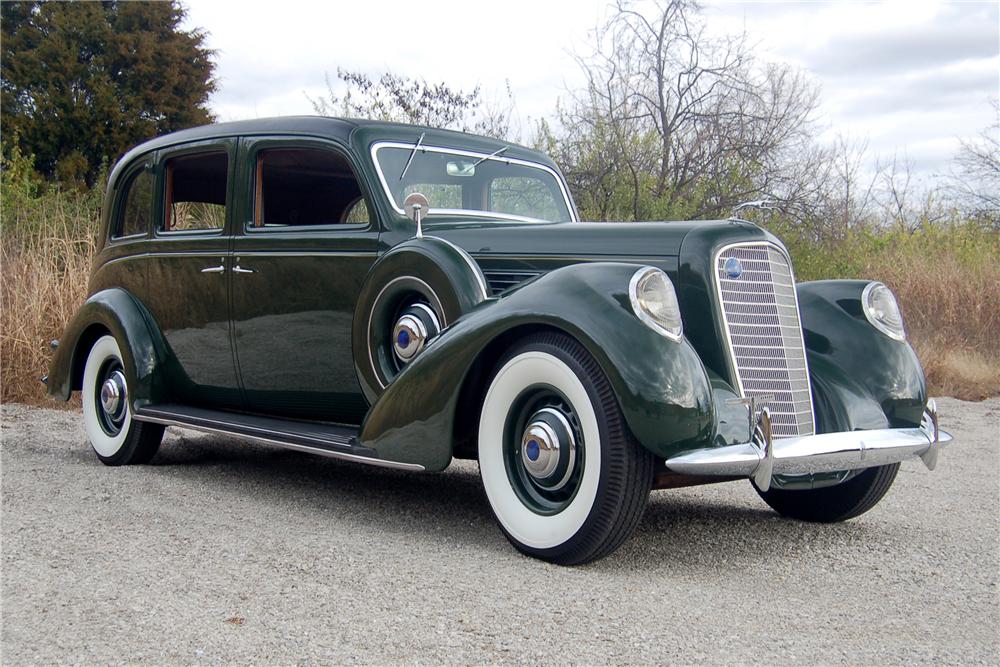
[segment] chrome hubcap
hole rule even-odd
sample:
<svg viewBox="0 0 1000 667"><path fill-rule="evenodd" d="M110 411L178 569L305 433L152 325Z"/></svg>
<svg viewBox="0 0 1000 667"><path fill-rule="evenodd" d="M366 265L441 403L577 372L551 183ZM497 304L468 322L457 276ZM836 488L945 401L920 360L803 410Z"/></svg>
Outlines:
<svg viewBox="0 0 1000 667"><path fill-rule="evenodd" d="M392 345L394 353L402 364L407 364L421 352L428 340L437 334L440 330L440 326L437 316L430 307L422 303L414 303L405 309L397 321L393 330Z"/></svg>
<svg viewBox="0 0 1000 667"><path fill-rule="evenodd" d="M562 488L574 473L576 445L572 429L566 417L554 408L542 408L532 415L522 435L520 453L523 467L537 485L547 490L553 491Z"/></svg>
<svg viewBox="0 0 1000 667"><path fill-rule="evenodd" d="M119 419L124 410L127 400L125 379L123 374L120 370L116 370L106 379L101 388L100 395L101 406L107 416L114 420Z"/></svg>

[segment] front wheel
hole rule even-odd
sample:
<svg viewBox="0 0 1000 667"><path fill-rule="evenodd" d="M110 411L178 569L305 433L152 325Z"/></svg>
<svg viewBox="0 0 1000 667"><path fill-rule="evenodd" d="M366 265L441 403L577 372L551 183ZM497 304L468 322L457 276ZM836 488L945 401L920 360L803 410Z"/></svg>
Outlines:
<svg viewBox="0 0 1000 667"><path fill-rule="evenodd" d="M82 403L85 429L89 440L98 458L107 465L121 465L146 463L154 456L160 444L164 430L164 426L136 421L132 418L129 389L122 354L114 336L106 335L97 340L91 348L86 361L82 385Z"/></svg>
<svg viewBox="0 0 1000 667"><path fill-rule="evenodd" d="M848 480L834 486L808 490L786 490L774 488L764 492L754 486L760 496L770 507L783 516L804 521L826 523L840 522L859 516L874 507L889 490L898 472L899 463L866 469Z"/></svg>
<svg viewBox="0 0 1000 667"><path fill-rule="evenodd" d="M484 488L497 521L509 541L522 553L558 564L575 565L598 559L612 552L631 534L641 518L652 483L654 458L630 437L609 381L595 359L578 342L560 333L539 334L523 340L500 361L483 402L479 428L479 464Z"/></svg>

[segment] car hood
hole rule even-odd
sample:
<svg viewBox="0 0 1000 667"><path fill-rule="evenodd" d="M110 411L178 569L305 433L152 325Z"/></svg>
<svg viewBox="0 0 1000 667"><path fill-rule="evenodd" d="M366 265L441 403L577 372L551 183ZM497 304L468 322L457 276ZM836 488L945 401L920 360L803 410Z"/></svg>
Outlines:
<svg viewBox="0 0 1000 667"><path fill-rule="evenodd" d="M491 259L505 257L521 259L542 258L577 260L616 258L660 262L667 258L678 256L684 237L695 228L733 225L731 221L643 222L576 222L554 223L486 222L436 222L425 226L425 234L442 237L464 248L478 260L490 263Z"/></svg>

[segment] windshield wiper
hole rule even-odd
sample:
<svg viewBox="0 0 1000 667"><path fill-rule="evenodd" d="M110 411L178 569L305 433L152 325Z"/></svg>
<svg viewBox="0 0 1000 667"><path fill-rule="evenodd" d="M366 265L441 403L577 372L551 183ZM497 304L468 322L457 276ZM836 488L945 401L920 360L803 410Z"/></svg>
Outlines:
<svg viewBox="0 0 1000 667"><path fill-rule="evenodd" d="M399 178L399 181L402 181L417 151L420 147L424 138L425 134L422 132L417 142L414 146L402 171Z"/></svg>
<svg viewBox="0 0 1000 667"><path fill-rule="evenodd" d="M503 147L489 155L482 158L472 165L472 168L474 168L483 162L489 159L497 156L503 153L508 150L508 147Z"/></svg>

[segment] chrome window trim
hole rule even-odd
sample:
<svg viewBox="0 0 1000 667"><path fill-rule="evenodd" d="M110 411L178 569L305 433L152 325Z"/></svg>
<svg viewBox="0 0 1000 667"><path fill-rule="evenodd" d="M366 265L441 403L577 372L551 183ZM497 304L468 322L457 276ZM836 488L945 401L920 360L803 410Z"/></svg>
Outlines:
<svg viewBox="0 0 1000 667"><path fill-rule="evenodd" d="M543 171L551 175L557 183L563 196L564 202L572 222L578 222L578 218L565 184L557 172L548 166L532 161L452 148L422 144L418 147L421 151L441 153L473 158L505 162ZM400 215L405 215L404 209L398 207L379 162L377 155L378 150L385 148L416 149L416 143L389 141L380 141L372 144L370 150L371 158L384 192L392 208ZM446 209L430 208L427 214L450 215L481 216L524 222L547 223L551 221L489 211L458 209Z"/></svg>
<svg viewBox="0 0 1000 667"><path fill-rule="evenodd" d="M805 344L793 267L790 257L785 249L771 241L745 241L722 245L713 253L711 268L717 303L716 311L723 324L727 354L727 362L731 376L737 382L737 390L742 398L746 398L746 392L739 372L736 366L736 357L733 340L733 335L726 315L718 267L719 258L726 251L740 247L766 247L774 250L784 257L787 264L798 324L798 336L801 343L803 368L809 393L809 414L812 420L814 435L816 431L815 407L812 395L812 387ZM791 414L804 414L807 412L803 410ZM773 349L786 350L784 345ZM761 348L764 346L739 346Z"/></svg>

